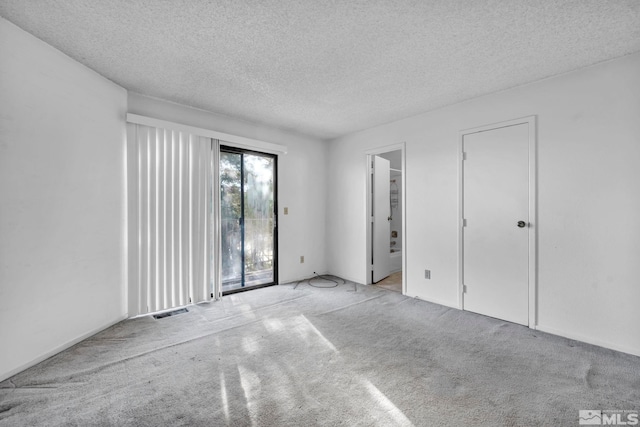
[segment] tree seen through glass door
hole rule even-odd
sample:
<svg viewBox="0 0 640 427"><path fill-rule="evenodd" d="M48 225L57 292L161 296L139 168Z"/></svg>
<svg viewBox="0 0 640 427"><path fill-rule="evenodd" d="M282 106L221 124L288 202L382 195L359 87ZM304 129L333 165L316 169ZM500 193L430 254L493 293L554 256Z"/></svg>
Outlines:
<svg viewBox="0 0 640 427"><path fill-rule="evenodd" d="M222 260L222 274L223 292L227 291L273 283L275 279L275 236L274 231L275 157L243 152L222 152L220 157Z"/></svg>

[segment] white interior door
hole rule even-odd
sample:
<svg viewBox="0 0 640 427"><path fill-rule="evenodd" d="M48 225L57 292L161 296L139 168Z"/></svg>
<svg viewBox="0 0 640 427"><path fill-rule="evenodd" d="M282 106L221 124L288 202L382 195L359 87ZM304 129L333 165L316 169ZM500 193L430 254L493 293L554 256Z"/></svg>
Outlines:
<svg viewBox="0 0 640 427"><path fill-rule="evenodd" d="M375 283L389 276L391 270L390 247L390 220L391 216L390 207L390 161L378 156L373 156L373 187L372 191L373 225L373 243L372 247L373 255L373 282Z"/></svg>
<svg viewBox="0 0 640 427"><path fill-rule="evenodd" d="M516 125L463 135L463 150L465 154L463 165L463 281L465 291L463 295L463 308L467 310L528 326L529 228L529 131L527 122Z"/></svg>

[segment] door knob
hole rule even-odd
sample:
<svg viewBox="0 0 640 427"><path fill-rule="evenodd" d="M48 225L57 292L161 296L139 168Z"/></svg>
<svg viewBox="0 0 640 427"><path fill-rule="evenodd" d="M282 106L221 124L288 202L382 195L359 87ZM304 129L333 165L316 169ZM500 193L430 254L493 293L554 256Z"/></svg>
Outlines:
<svg viewBox="0 0 640 427"><path fill-rule="evenodd" d="M519 221L518 220L517 225L520 228L524 228L526 226L526 222L524 221Z"/></svg>

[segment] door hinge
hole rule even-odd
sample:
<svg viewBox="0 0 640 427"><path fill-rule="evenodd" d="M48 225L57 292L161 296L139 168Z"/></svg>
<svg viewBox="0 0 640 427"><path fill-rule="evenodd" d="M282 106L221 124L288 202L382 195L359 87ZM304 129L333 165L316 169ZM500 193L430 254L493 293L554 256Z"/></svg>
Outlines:
<svg viewBox="0 0 640 427"><path fill-rule="evenodd" d="M462 221L462 227L466 227L467 225L467 220L463 218Z"/></svg>
<svg viewBox="0 0 640 427"><path fill-rule="evenodd" d="M467 287L468 286L464 285L461 287L463 288L462 291L463 293L467 293Z"/></svg>
<svg viewBox="0 0 640 427"><path fill-rule="evenodd" d="M467 154L466 152L462 152L462 158L463 162L465 160L467 160Z"/></svg>

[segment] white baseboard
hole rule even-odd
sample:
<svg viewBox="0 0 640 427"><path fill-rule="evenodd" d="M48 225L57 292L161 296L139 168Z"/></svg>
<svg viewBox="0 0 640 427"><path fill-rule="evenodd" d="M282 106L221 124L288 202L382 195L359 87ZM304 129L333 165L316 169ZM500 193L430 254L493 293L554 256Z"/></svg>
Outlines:
<svg viewBox="0 0 640 427"><path fill-rule="evenodd" d="M340 277L340 278L350 282L356 283L361 285L365 283L362 282L362 280L353 278L354 277L348 277L338 276L336 277ZM329 272L328 274L330 274Z"/></svg>
<svg viewBox="0 0 640 427"><path fill-rule="evenodd" d="M124 315L113 321L107 324L94 329L48 351L22 365L7 372L0 373L0 382L10 378L15 375L51 357L94 335L128 318Z"/></svg>
<svg viewBox="0 0 640 427"><path fill-rule="evenodd" d="M291 279L290 278L284 279L280 279L278 285L290 284L293 283L307 280L313 277L314 276L308 276L304 277L300 277Z"/></svg>
<svg viewBox="0 0 640 427"><path fill-rule="evenodd" d="M541 325L537 325L534 329L554 335L602 347L636 356L640 356L640 348L633 348L609 342L578 334L573 333L547 326Z"/></svg>
<svg viewBox="0 0 640 427"><path fill-rule="evenodd" d="M406 296L431 303L443 306L449 308L460 310L461 309L457 306L451 305L450 303L443 301L435 299L422 297L422 296L407 294Z"/></svg>

